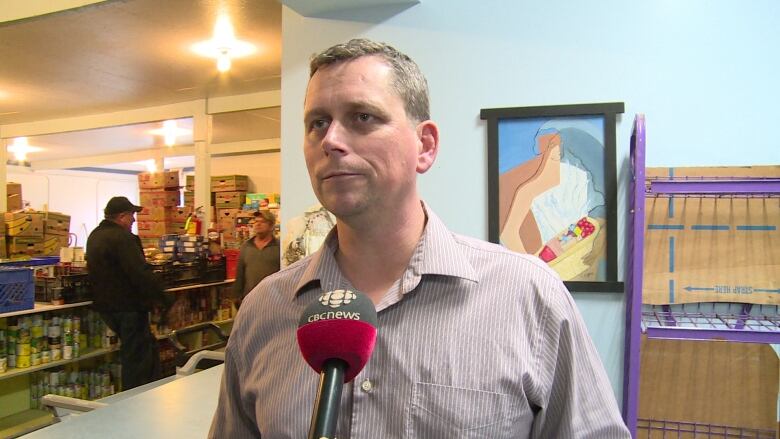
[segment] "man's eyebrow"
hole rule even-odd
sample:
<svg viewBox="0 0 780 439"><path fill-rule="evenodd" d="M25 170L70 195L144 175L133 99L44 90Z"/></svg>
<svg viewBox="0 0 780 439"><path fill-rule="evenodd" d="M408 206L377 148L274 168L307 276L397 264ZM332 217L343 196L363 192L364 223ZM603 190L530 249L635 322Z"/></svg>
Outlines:
<svg viewBox="0 0 780 439"><path fill-rule="evenodd" d="M386 117L387 113L383 106L380 105L369 100L360 100L348 104L347 107L350 112L363 112L368 113L382 117Z"/></svg>

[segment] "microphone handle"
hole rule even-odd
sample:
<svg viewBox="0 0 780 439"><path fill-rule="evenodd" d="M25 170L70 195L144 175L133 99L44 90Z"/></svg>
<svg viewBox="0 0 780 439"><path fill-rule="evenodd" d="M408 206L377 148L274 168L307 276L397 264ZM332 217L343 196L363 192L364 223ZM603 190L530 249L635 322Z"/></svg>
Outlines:
<svg viewBox="0 0 780 439"><path fill-rule="evenodd" d="M333 358L326 361L320 374L320 381L317 395L312 415L308 438L311 439L334 439L336 430L343 386L344 382L344 375L347 365L343 360Z"/></svg>

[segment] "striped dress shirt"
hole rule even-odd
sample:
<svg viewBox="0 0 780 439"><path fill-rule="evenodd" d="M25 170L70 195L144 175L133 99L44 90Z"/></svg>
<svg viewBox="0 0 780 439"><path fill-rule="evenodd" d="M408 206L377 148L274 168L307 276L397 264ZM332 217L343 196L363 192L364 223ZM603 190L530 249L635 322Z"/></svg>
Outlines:
<svg viewBox="0 0 780 439"><path fill-rule="evenodd" d="M414 438L427 439L479 438L631 438L619 412L610 383L573 300L556 274L537 258L509 251L501 246L452 233L426 205L428 218L424 232L404 273L377 306L378 324L376 345L372 357L354 381L344 386L339 416L338 439ZM334 228L320 251L264 279L244 300L229 339L218 405L208 437L237 439L254 437L299 439L307 437L319 377L300 356L296 340L297 323L304 309L324 291L353 288L338 268L334 255L339 239Z"/></svg>

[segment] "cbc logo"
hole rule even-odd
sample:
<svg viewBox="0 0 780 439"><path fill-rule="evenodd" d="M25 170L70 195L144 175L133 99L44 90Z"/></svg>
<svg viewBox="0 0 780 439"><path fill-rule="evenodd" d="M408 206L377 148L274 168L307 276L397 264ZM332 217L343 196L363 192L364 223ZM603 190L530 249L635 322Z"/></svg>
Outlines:
<svg viewBox="0 0 780 439"><path fill-rule="evenodd" d="M351 301L356 299L356 296L354 292L347 290L334 290L334 291L323 293L320 297L320 302L323 306L327 306L333 308L338 308L343 305L349 304Z"/></svg>

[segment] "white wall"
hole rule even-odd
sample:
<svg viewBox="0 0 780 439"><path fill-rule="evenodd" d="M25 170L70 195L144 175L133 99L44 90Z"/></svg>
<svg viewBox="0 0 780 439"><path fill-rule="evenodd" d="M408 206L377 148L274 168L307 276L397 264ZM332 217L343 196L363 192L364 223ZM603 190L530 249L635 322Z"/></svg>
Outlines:
<svg viewBox="0 0 780 439"><path fill-rule="evenodd" d="M7 182L17 182L22 184L22 198L32 209L60 212L71 216L70 232L77 235L78 246L85 246L87 236L103 218L103 209L110 198L114 196L125 196L134 203L138 203L138 190L137 177L133 175L62 170L56 171L38 171L32 172L27 168L8 166Z"/></svg>
<svg viewBox="0 0 780 439"><path fill-rule="evenodd" d="M309 55L336 43L362 36L391 43L417 61L430 83L433 119L441 125L442 149L433 170L419 179L422 195L455 232L487 238L486 129L478 114L484 108L623 101L627 111L618 121L618 144L620 223L625 224L629 136L634 113L647 114L648 166L780 164L780 146L772 133L777 125L777 104L780 100L780 89L777 85L780 3L774 0L733 1L725 0L660 0L641 2L614 0L587 2L570 0L510 1L425 0L391 18L367 11L337 19L304 18L287 8L283 10L282 113L282 185L284 196L282 224L316 201L309 186L302 153L302 110ZM623 296L608 294L575 294L576 299L606 367L618 400L622 397L624 310Z"/></svg>

